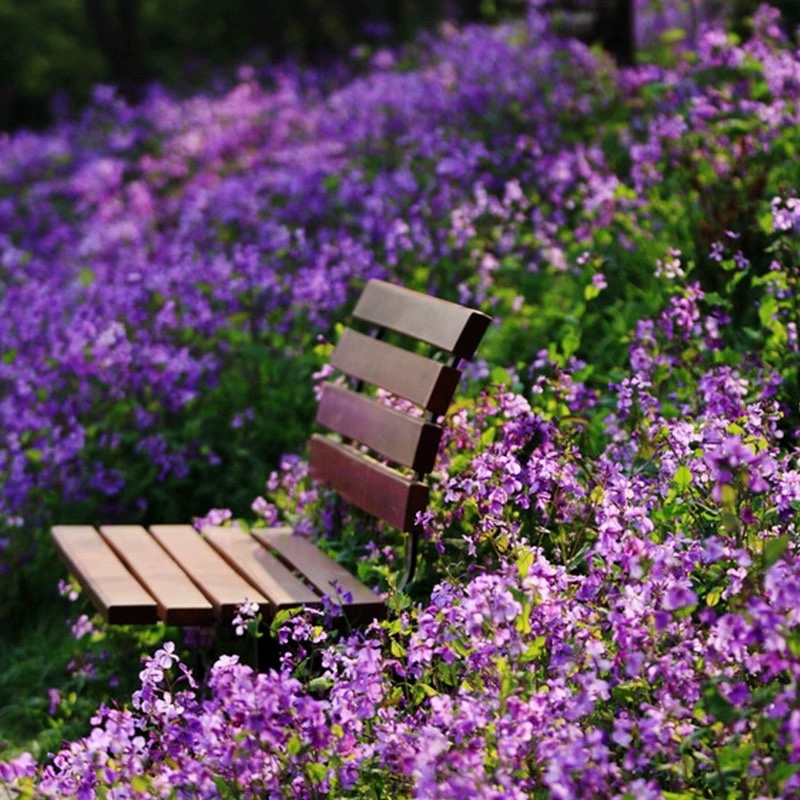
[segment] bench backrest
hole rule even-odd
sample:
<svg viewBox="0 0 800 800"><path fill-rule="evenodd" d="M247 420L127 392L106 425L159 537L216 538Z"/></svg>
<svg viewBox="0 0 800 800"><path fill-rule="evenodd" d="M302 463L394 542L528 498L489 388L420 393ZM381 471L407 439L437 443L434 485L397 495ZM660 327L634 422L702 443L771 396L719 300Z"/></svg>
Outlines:
<svg viewBox="0 0 800 800"><path fill-rule="evenodd" d="M331 355L331 365L350 378L350 387L332 382L324 384L316 421L333 433L312 435L310 446L310 471L313 478L333 488L347 501L408 534L405 572L400 585L413 579L420 531L416 515L427 507L429 490L425 478L433 469L442 432L440 418L446 413L460 378L459 362L472 357L491 320L479 311L374 279L367 284L353 312L354 319L372 328L369 335L347 327ZM377 387L414 404L409 411L384 403L370 392ZM399 334L392 343L382 340L389 331ZM427 353L419 352L419 342L427 345Z"/></svg>

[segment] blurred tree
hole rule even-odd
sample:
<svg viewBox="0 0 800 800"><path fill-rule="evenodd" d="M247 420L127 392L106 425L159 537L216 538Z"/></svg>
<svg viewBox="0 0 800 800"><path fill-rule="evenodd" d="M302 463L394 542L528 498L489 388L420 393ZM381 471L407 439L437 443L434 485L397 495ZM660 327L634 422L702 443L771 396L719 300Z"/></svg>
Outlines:
<svg viewBox="0 0 800 800"><path fill-rule="evenodd" d="M557 31L566 36L571 36L592 44L597 43L610 53L620 66L632 66L636 61L636 46L634 30L634 0L553 0L544 7L551 11L552 21Z"/></svg>
<svg viewBox="0 0 800 800"><path fill-rule="evenodd" d="M0 129L24 125L42 125L48 121L54 96L65 96L80 105L87 100L94 83L114 83L129 97L135 98L146 81L155 80L171 83L184 79L192 68L203 63L207 69L229 66L256 50L273 60L289 57L307 62L344 52L365 41L400 41L413 35L415 31L448 16L463 20L496 19L511 10L524 10L526 0L234 0L38 0L31 2L0 0L0 68L4 77L0 87Z"/></svg>
<svg viewBox="0 0 800 800"><path fill-rule="evenodd" d="M108 65L111 79L129 99L135 100L139 94L145 78L140 30L140 7L139 0L84 0L83 5L86 18L94 33L97 45Z"/></svg>
<svg viewBox="0 0 800 800"><path fill-rule="evenodd" d="M95 45L76 0L37 0L33 2L17 2L13 0L0 0L0 92L0 130L20 124L41 125L48 121L51 104L56 96L67 95L83 99L87 97L93 82L99 81L103 74L103 61Z"/></svg>
<svg viewBox="0 0 800 800"><path fill-rule="evenodd" d="M632 66L635 62L636 57L634 31L634 0L597 0L597 5L594 29L592 33L593 38L612 55L620 66Z"/></svg>
<svg viewBox="0 0 800 800"><path fill-rule="evenodd" d="M199 63L207 69L234 64L256 50L273 60L289 57L308 62L346 51L358 44L402 40L446 17L462 20L495 20L524 12L528 0L234 0L17 0L0 0L0 129L47 123L54 98L68 97L78 105L86 101L94 83L116 83L133 99L146 81L157 80L172 84L185 80ZM634 43L634 0L550 0L547 6L559 12L572 9L592 12L580 37L602 44L623 66L634 62L636 55ZM726 4L740 33L748 33L748 21L760 0L731 0ZM800 22L800 0L771 0L784 13L785 27L790 33ZM723 0L692 0L699 5Z"/></svg>

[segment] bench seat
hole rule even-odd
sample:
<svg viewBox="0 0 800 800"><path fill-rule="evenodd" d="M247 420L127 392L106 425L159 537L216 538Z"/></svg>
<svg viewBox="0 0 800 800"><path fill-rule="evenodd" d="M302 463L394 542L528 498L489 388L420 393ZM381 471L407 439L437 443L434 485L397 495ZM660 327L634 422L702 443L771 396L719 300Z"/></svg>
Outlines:
<svg viewBox="0 0 800 800"><path fill-rule="evenodd" d="M160 620L168 625L201 626L230 622L245 599L256 603L271 618L280 610L301 606L320 606L325 595L341 606L349 621L360 622L384 615L383 600L304 537L293 534L290 528L256 529L251 536L238 527L208 526L199 534L191 525L153 525L149 528L127 525L90 526L62 525L53 527L52 535L61 556L107 622L114 624L151 624Z"/></svg>

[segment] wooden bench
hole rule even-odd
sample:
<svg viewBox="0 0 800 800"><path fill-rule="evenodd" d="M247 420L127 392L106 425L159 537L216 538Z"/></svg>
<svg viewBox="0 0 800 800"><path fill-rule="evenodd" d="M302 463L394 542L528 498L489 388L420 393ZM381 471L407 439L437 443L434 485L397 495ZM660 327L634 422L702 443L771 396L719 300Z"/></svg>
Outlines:
<svg viewBox="0 0 800 800"><path fill-rule="evenodd" d="M308 448L311 477L335 490L344 500L407 533L403 584L414 577L420 531L416 517L428 504L427 476L433 469L442 431L440 420L449 407L460 377L459 362L472 357L490 322L481 312L373 279L367 284L352 314L369 333L347 327L331 355L331 364L350 381L348 387L332 381L324 385L316 420L330 432L313 434ZM383 601L305 537L294 535L289 527L254 529L251 535L236 527L206 526L199 534L191 525L131 525L56 525L51 532L61 557L108 623L133 624L205 625L230 621L245 599L258 603L267 618L282 609L320 604L325 594L340 602L332 587L337 585L348 597L343 612L355 623L383 614ZM415 405L410 413L392 407L374 396L376 386Z"/></svg>

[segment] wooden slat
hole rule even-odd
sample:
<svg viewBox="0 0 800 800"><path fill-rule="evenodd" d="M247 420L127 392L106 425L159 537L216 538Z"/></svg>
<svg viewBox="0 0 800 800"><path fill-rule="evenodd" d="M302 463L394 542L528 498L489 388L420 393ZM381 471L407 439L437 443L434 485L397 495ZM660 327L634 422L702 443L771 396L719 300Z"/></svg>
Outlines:
<svg viewBox="0 0 800 800"><path fill-rule="evenodd" d="M207 541L190 525L152 525L149 530L159 544L171 555L214 607L215 615L219 620L227 622L231 620L242 603L247 600L263 605L267 603L266 598L231 567Z"/></svg>
<svg viewBox="0 0 800 800"><path fill-rule="evenodd" d="M53 527L51 532L58 551L71 572L80 582L95 606L109 624L153 624L158 618L156 602L131 574L94 527L79 525L59 525Z"/></svg>
<svg viewBox="0 0 800 800"><path fill-rule="evenodd" d="M331 364L349 375L389 391L437 414L445 414L460 379L460 371L456 369L350 329L345 329L331 357Z"/></svg>
<svg viewBox="0 0 800 800"><path fill-rule="evenodd" d="M172 625L208 625L215 621L213 609L210 603L171 557L143 527L135 525L109 525L99 527L104 538L131 572L156 600L159 616L165 623Z"/></svg>
<svg viewBox="0 0 800 800"><path fill-rule="evenodd" d="M427 506L428 487L423 483L408 478L347 446L315 433L310 440L310 473L313 478L330 486L341 494L350 503L404 531L410 531L415 525L416 514Z"/></svg>
<svg viewBox="0 0 800 800"><path fill-rule="evenodd" d="M418 472L427 473L433 469L442 432L440 426L389 407L375 399L335 384L324 384L316 419L319 423L349 439L358 441L391 461L411 468Z"/></svg>
<svg viewBox="0 0 800 800"><path fill-rule="evenodd" d="M315 545L305 537L292 533L289 529L278 528L274 529L254 529L251 534L266 547L275 552L288 564L303 575L321 594L330 596L333 601L343 606L348 618L362 620L385 616L385 605L382 599L343 567L324 553ZM351 595L351 599L345 603L342 597L338 595L335 586Z"/></svg>
<svg viewBox="0 0 800 800"><path fill-rule="evenodd" d="M278 610L303 605L320 605L320 597L306 585L260 543L253 537L236 527L207 526L202 529L203 535L227 562L232 567L257 588L267 600L270 612L273 616Z"/></svg>
<svg viewBox="0 0 800 800"><path fill-rule="evenodd" d="M365 288L353 312L355 317L431 344L465 359L472 357L490 322L490 318L481 312L447 301L378 280L370 280Z"/></svg>

